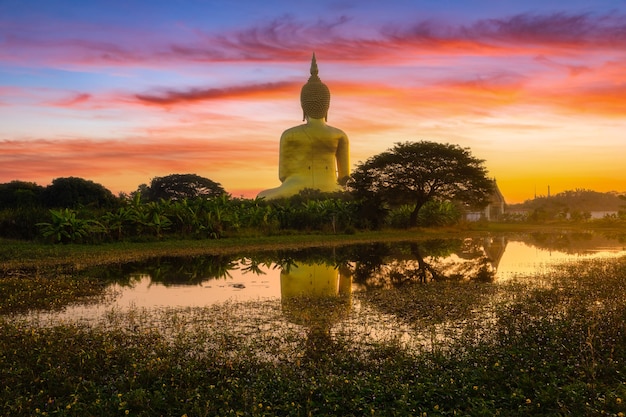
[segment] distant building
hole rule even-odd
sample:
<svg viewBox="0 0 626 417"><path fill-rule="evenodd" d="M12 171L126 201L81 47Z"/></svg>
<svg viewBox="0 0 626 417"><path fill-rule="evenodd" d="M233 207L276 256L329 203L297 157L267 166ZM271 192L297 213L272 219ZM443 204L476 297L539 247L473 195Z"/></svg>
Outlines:
<svg viewBox="0 0 626 417"><path fill-rule="evenodd" d="M614 210L610 210L608 211L590 211L590 219L601 219L607 217L617 217L619 213L619 212Z"/></svg>
<svg viewBox="0 0 626 417"><path fill-rule="evenodd" d="M505 212L506 204L504 197L499 188L495 179L493 181L493 191L489 199L488 205L481 210L469 211L465 213L465 220L470 221L478 221L480 220L493 221L501 219Z"/></svg>

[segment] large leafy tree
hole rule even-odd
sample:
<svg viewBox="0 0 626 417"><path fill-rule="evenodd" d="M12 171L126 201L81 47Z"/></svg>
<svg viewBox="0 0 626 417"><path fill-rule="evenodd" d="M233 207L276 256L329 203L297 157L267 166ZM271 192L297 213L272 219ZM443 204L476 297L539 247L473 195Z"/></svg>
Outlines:
<svg viewBox="0 0 626 417"><path fill-rule="evenodd" d="M38 185L32 182L15 180L7 183L0 184L0 209L22 207L31 207L39 205L40 200L44 187Z"/></svg>
<svg viewBox="0 0 626 417"><path fill-rule="evenodd" d="M348 186L357 197L378 201L394 206L405 204L415 205L410 216L409 226L416 226L420 209L429 201L456 201L472 206L485 206L493 189L493 181L487 177L487 171L483 164L483 160L475 158L468 149L452 144L443 144L427 141L398 143L393 148L372 157L357 167L351 177Z"/></svg>
<svg viewBox="0 0 626 417"><path fill-rule="evenodd" d="M80 206L99 207L112 207L119 203L119 200L107 189L102 185L86 179L75 177L64 177L54 179L51 184L44 189L42 193L42 199L44 204L49 207L60 208L75 208Z"/></svg>
<svg viewBox="0 0 626 417"><path fill-rule="evenodd" d="M149 200L156 201L160 199L171 200L193 199L199 197L203 197L207 198L216 197L226 194L221 185L209 179L193 174L172 174L167 176L153 178L150 185L147 189L148 194L147 196Z"/></svg>

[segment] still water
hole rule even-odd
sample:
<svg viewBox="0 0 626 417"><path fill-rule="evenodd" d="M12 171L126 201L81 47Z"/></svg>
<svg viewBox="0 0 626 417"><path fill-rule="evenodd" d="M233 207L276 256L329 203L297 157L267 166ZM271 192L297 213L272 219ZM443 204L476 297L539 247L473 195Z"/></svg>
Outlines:
<svg viewBox="0 0 626 417"><path fill-rule="evenodd" d="M581 261L587 259L605 259L626 255L626 244L618 239L590 233L506 235L476 238L457 238L386 244L379 243L328 249L319 249L294 252L270 252L247 256L216 256L185 258L161 258L143 262L90 270L87 274L110 282L101 299L67 307L61 312L33 312L28 314L49 321L100 321L112 311L179 309L214 306L218 304L276 300L284 305L304 295L310 297L339 297L419 282L425 283L436 281L503 283L521 277L532 278L561 264Z"/></svg>

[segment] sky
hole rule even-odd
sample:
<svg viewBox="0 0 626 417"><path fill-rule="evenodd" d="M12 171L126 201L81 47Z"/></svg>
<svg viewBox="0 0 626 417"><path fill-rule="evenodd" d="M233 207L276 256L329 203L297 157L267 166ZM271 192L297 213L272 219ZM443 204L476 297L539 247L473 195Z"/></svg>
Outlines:
<svg viewBox="0 0 626 417"><path fill-rule="evenodd" d="M518 203L534 197L575 189L626 192L626 0L445 0L381 1L323 0L302 3L289 0L105 0L0 0L0 183L21 180L48 186L54 178L74 176L92 180L116 193L133 191L153 178L176 173L194 173L220 183L233 196L253 197L261 190L278 186L278 145L282 130L303 123L298 94L308 78L312 52L316 54L320 78L331 90L328 123L347 132L352 167L402 141L428 141L457 144L484 161L491 177L495 178L508 203Z"/></svg>

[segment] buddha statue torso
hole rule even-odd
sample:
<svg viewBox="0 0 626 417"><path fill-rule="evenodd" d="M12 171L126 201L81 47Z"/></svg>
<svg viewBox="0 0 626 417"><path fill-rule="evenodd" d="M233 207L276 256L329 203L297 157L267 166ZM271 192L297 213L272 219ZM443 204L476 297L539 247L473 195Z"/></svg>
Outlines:
<svg viewBox="0 0 626 417"><path fill-rule="evenodd" d="M344 164L339 165L342 172L338 172L337 159L347 159L348 141L344 132L339 129L326 125L322 119L310 119L308 123L287 130L282 134L280 148L279 178L283 183L282 188L295 190L294 194L305 188L316 189L327 192L337 191L342 189L338 182L338 178L346 177L348 173Z"/></svg>

